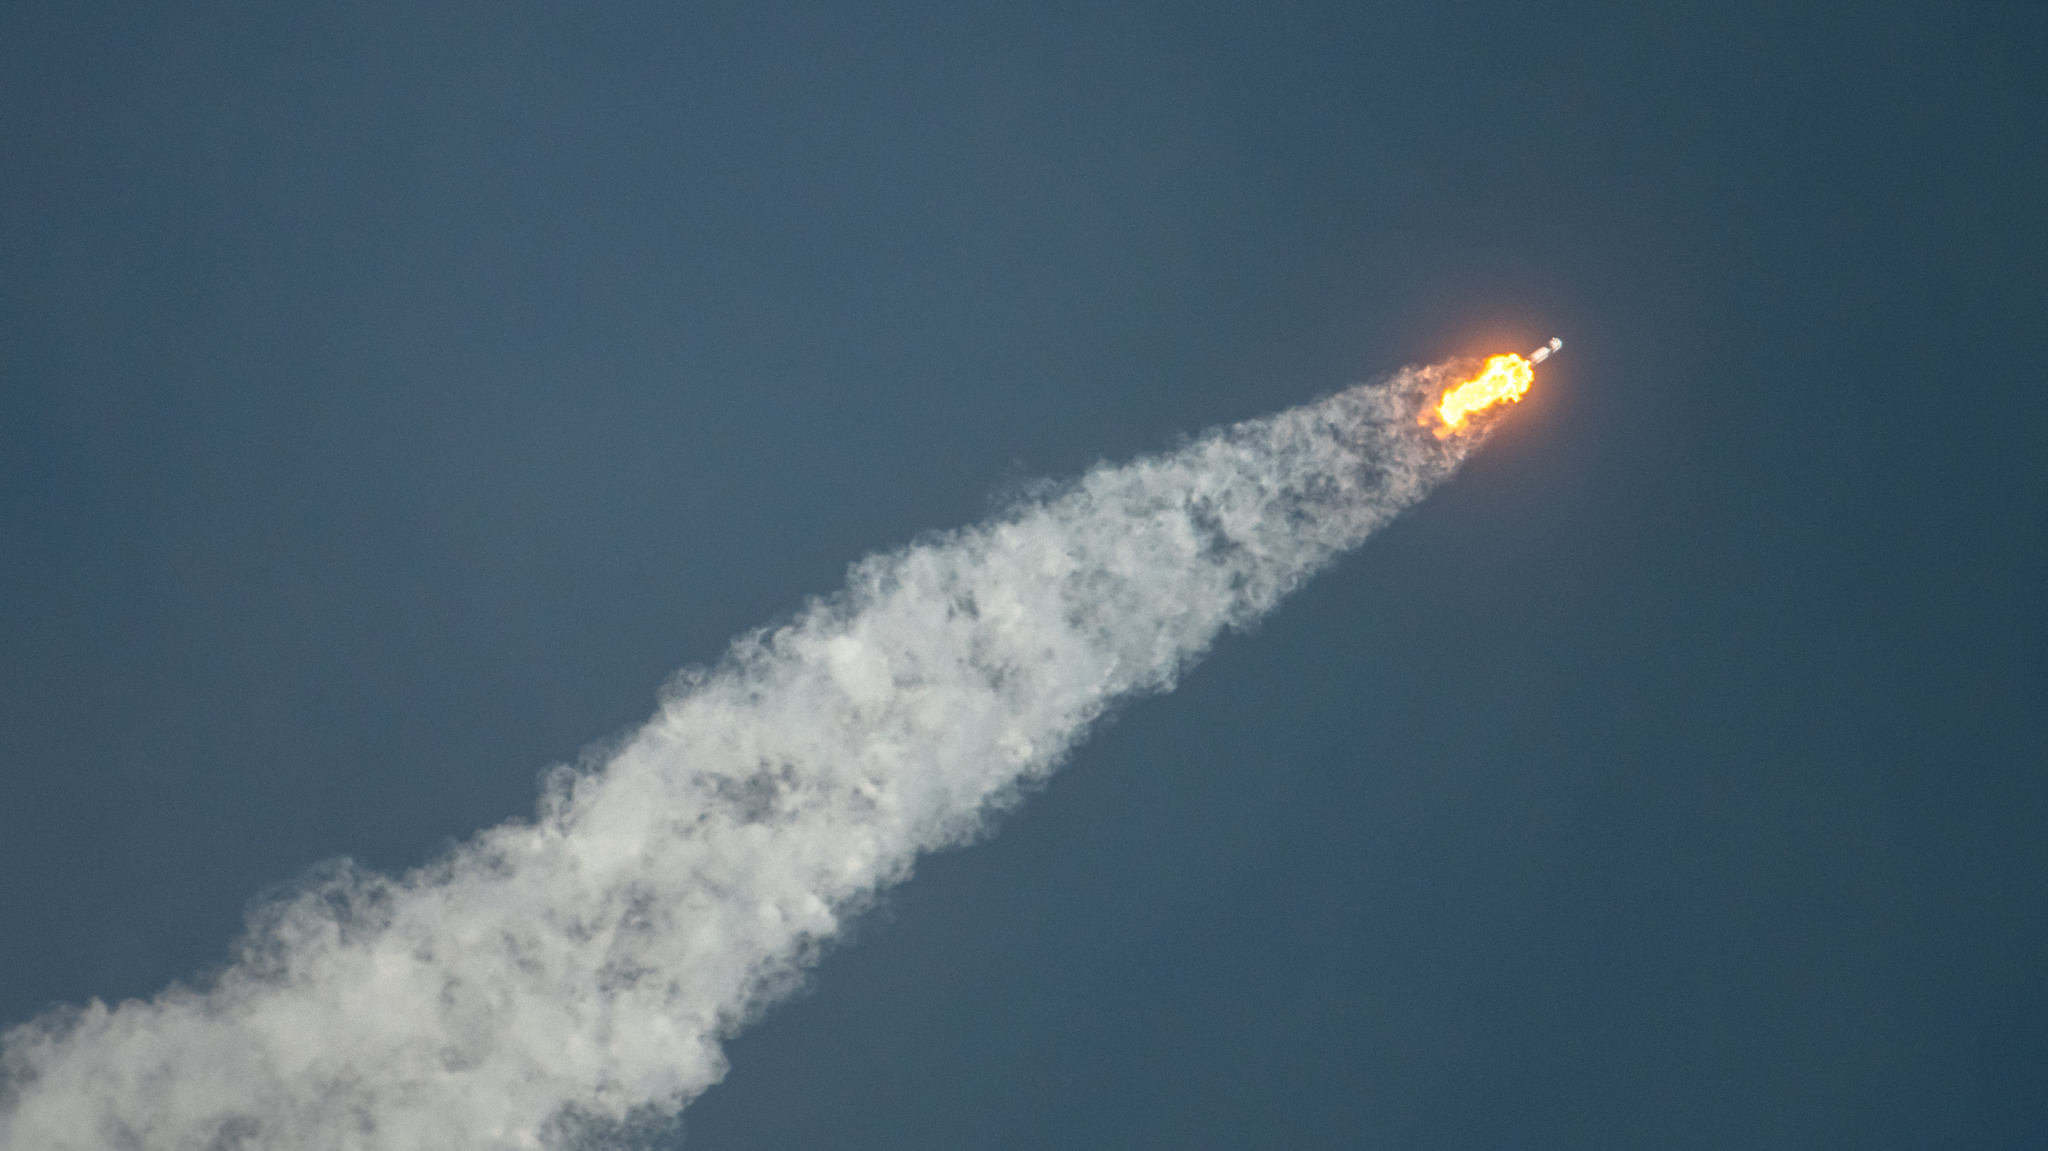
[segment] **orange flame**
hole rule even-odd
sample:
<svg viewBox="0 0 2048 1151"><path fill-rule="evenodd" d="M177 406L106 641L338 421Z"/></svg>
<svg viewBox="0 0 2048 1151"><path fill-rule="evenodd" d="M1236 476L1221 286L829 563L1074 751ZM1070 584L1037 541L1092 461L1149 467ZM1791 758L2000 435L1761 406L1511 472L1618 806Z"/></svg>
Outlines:
<svg viewBox="0 0 2048 1151"><path fill-rule="evenodd" d="M1440 422L1434 433L1441 439L1459 430L1469 415L1498 403L1519 401L1529 388L1533 379L1533 366L1519 354L1506 354L1490 357L1479 375L1447 390L1433 411ZM1428 423L1431 412L1423 413L1422 422Z"/></svg>

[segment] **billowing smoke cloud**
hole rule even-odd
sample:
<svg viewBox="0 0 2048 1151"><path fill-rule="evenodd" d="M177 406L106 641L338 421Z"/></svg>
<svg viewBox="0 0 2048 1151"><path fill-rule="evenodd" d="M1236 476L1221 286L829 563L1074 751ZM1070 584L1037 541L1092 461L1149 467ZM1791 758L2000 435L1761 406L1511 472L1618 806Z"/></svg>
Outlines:
<svg viewBox="0 0 2048 1151"><path fill-rule="evenodd" d="M315 1151L459 1151L608 1145L671 1119L725 1071L720 1041L793 986L821 947L879 891L908 877L919 854L971 839L1028 784L1047 775L1117 700L1167 689L1225 628L1249 626L1295 587L1446 477L1475 442L1468 434L1441 441L1416 425L1423 398L1447 378L1448 367L1419 370L1196 439L1170 453L1105 467L986 521L857 563L843 592L809 605L790 624L741 637L716 668L679 675L652 718L599 763L547 778L536 818L487 829L437 863L398 877L333 866L255 914L234 962L205 987L55 1013L5 1035L0 1146L27 1151Z"/></svg>

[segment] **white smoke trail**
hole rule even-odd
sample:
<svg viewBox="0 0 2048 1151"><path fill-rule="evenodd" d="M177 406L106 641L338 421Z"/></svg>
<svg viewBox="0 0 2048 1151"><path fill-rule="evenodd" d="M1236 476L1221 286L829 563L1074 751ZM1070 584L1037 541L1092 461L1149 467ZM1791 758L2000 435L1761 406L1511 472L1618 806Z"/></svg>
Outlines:
<svg viewBox="0 0 2048 1151"><path fill-rule="evenodd" d="M61 1011L7 1033L0 1079L0 1146L21 1151L467 1151L608 1145L670 1119L725 1072L720 1041L795 984L819 948L878 891L907 877L918 854L973 838L1027 784L1049 773L1119 698L1168 689L1224 628L1250 625L1297 585L1445 478L1476 442L1464 434L1441 442L1417 426L1417 411L1457 365L1441 365L1203 436L1170 453L1097 470L991 520L856 563L843 593L811 604L789 625L741 637L718 667L677 677L656 715L598 766L548 778L536 820L487 829L437 863L397 878L334 866L255 915L236 961L203 990L174 987L152 1000Z"/></svg>

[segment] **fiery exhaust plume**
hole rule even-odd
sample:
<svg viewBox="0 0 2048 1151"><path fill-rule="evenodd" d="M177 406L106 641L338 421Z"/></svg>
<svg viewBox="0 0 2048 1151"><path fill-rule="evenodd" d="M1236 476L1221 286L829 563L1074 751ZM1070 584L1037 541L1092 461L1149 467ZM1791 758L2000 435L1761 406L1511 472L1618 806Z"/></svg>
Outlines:
<svg viewBox="0 0 2048 1151"><path fill-rule="evenodd" d="M1533 365L1517 353L1490 357L1479 375L1447 390L1436 407L1423 413L1423 422L1428 424L1430 415L1434 414L1438 422L1435 433L1441 439L1461 430L1469 415L1498 403L1519 401L1529 388L1533 379Z"/></svg>
<svg viewBox="0 0 2048 1151"><path fill-rule="evenodd" d="M981 839L1124 701L1166 692L1229 631L1243 630L1454 472L1478 442L1469 434L1436 441L1415 419L1464 368L1413 368L1297 408L1207 433L1167 453L1097 468L971 524L853 564L845 589L736 640L723 661L676 676L649 721L577 766L550 770L534 817L485 830L414 872L381 875L339 860L257 905L229 965L149 999L62 1009L0 1033L0 1147L12 1151L566 1151L675 1145L679 1112L727 1072L724 1041L801 985L823 950L929 853Z"/></svg>

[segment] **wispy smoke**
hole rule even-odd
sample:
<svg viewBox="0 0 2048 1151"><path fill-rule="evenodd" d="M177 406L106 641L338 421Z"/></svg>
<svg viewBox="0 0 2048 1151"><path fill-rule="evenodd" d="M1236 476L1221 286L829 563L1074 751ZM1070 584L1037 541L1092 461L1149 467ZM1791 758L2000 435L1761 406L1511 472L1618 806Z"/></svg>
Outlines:
<svg viewBox="0 0 2048 1151"><path fill-rule="evenodd" d="M1167 690L1223 629L1250 625L1307 578L1445 478L1474 443L1468 435L1441 442L1416 425L1422 398L1445 379L1448 368L1422 369L1196 439L1170 453L1107 467L979 524L856 563L843 592L809 605L788 625L742 636L716 668L679 675L652 718L599 764L547 778L536 819L487 829L437 863L398 877L333 865L255 915L234 963L203 989L171 988L152 1000L64 1010L4 1036L0 1147L41 1151L457 1151L609 1145L662 1125L725 1072L721 1041L792 987L821 947L879 891L908 877L919 854L971 839L1029 783L1050 774L1105 710L1132 695Z"/></svg>

